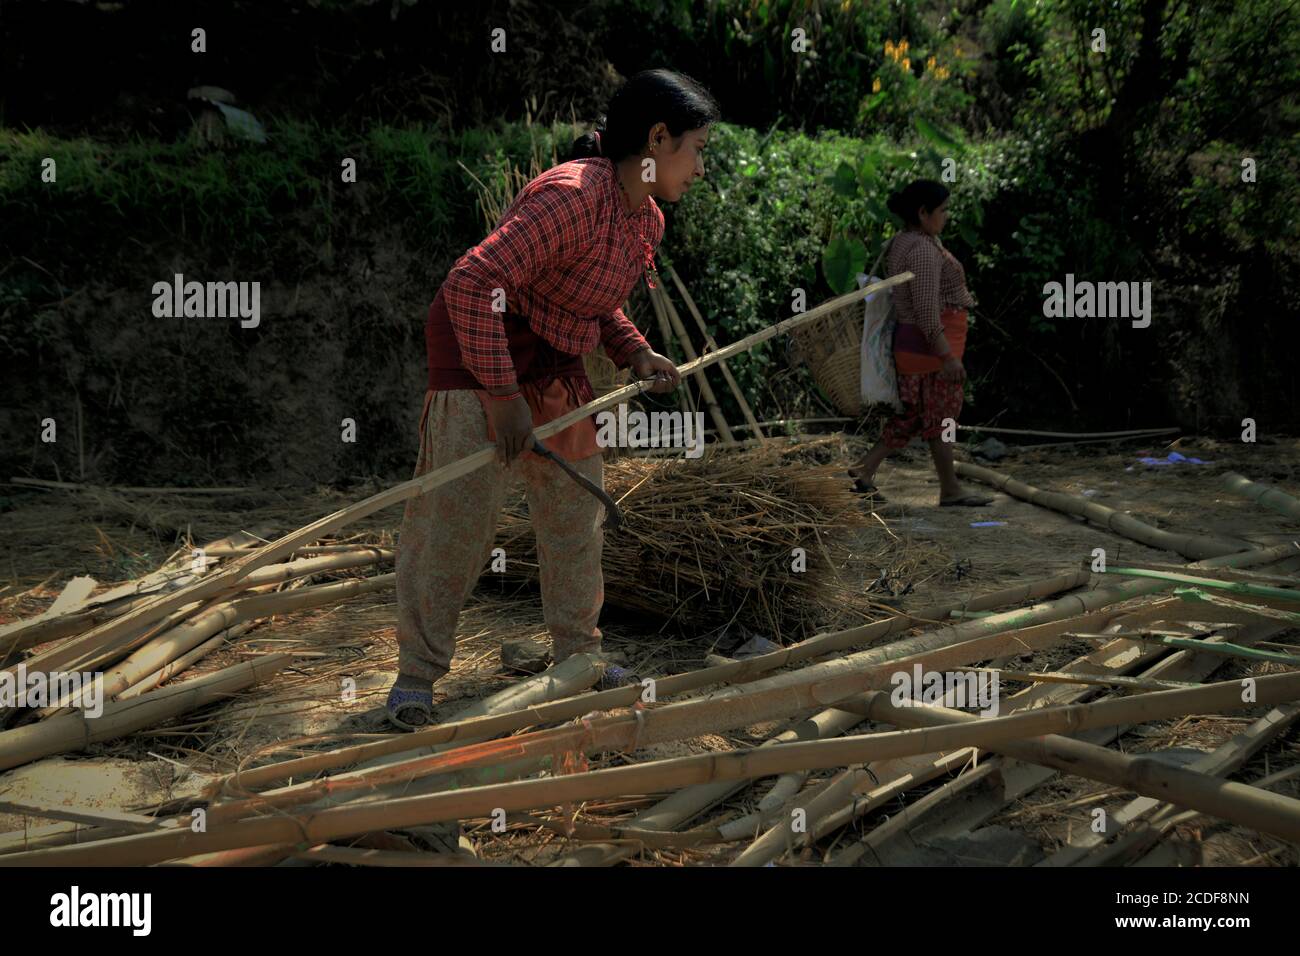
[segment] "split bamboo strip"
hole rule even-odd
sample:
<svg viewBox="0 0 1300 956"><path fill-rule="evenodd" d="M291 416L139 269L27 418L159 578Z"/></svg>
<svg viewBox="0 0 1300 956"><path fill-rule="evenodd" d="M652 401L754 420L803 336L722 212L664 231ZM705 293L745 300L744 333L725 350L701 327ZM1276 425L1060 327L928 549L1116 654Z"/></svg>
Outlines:
<svg viewBox="0 0 1300 956"><path fill-rule="evenodd" d="M62 805L55 807L37 806L0 800L0 811L45 819L60 820L130 832L146 832L159 829L172 822L138 814L103 808L90 808Z"/></svg>
<svg viewBox="0 0 1300 956"><path fill-rule="evenodd" d="M1128 567L1109 567L1104 573L1125 576L1157 578L1176 583L1227 591L1231 593L1266 598L1271 598L1290 603L1300 603L1300 590L1292 588L1280 588L1246 582L1221 580L1172 572Z"/></svg>
<svg viewBox="0 0 1300 956"><path fill-rule="evenodd" d="M989 469L963 462L957 462L955 467L959 475L980 481L1008 494L1046 508L1081 517L1131 539L1153 547L1174 551L1190 558L1199 559L1246 549L1252 545L1223 537L1188 533L1176 534L1157 529L1129 515L1082 497L1059 492L1045 491Z"/></svg>
<svg viewBox="0 0 1300 956"><path fill-rule="evenodd" d="M749 404L733 376L727 363L723 360L719 365L720 370L738 404L747 423L746 430L753 430L760 441L765 441L766 437ZM667 269L689 312L693 317L703 337L708 351L718 351L718 345L709 332L707 326L694 301L674 269Z"/></svg>
<svg viewBox="0 0 1300 956"><path fill-rule="evenodd" d="M1300 520L1300 500L1277 489L1253 481L1237 473L1227 473L1222 478L1222 483L1227 490L1244 496L1255 502L1293 519Z"/></svg>
<svg viewBox="0 0 1300 956"><path fill-rule="evenodd" d="M129 701L105 704L100 717L88 718L78 711L4 732L4 745L0 752L0 770L6 770L51 755L84 748L90 744L111 739L154 726L167 719L223 699L283 669L293 659L291 654L277 654L239 663L170 688L154 691Z"/></svg>
<svg viewBox="0 0 1300 956"><path fill-rule="evenodd" d="M1007 717L963 720L941 726L670 759L563 776L519 781L329 809L300 816L279 814L236 821L201 833L164 831L0 857L0 866L106 866L145 865L206 852L275 843L322 843L373 831L490 815L498 808L507 812L673 789L698 784L774 775L794 770L843 767L889 757L938 752L964 746L988 747L1046 734L1067 733L1117 723L1166 719L1191 713L1230 712L1256 704L1269 706L1300 699L1300 673L1257 677L1255 702L1242 703L1240 681L1229 681L1186 690L1164 691L1116 700L1043 709ZM1150 759L1125 760L1117 753L1111 767L1123 767L1121 784L1140 793L1157 796L1291 840L1300 840L1300 801L1158 765ZM1034 762L1057 761L1033 740ZM919 715L932 708L904 708Z"/></svg>
<svg viewBox="0 0 1300 956"><path fill-rule="evenodd" d="M499 716L446 724L410 734L400 734L388 739L277 763L239 773L239 787L253 789L281 780L327 771L380 756L445 743L484 739L532 726L572 719L593 711L633 705L642 695L642 687L628 686ZM820 656L901 633L919 625L941 620L958 605L946 604L926 608L848 630L819 635L785 649L741 661L659 679L655 688L658 697L667 697L715 684L751 680L761 674ZM987 610L1046 596L1086 584L1090 576L1086 572L1075 571L982 595L965 601L961 606Z"/></svg>
<svg viewBox="0 0 1300 956"><path fill-rule="evenodd" d="M695 361L698 357L679 314L663 287L652 290L651 295L658 294L662 308L681 347L688 361ZM725 444L733 446L736 442L706 375L700 373L698 380L702 396L717 430Z"/></svg>
<svg viewBox="0 0 1300 956"><path fill-rule="evenodd" d="M487 445L466 457L357 502L298 529L238 559L205 579L171 594L158 597L115 620L103 624L75 639L79 651L103 646L180 608L220 593L256 569L278 561L298 549L364 517L442 485L488 464L495 458L495 446ZM690 375L812 321L875 292L912 280L914 274L905 272L828 301L804 313L783 320L679 368L681 376ZM607 394L533 430L536 437L544 439L597 412L615 406L646 391L653 384L652 380L635 382Z"/></svg>
<svg viewBox="0 0 1300 956"><path fill-rule="evenodd" d="M174 659L115 696L118 701L131 699L151 690L189 668L212 652L240 636L252 627L252 622L245 622L223 631L191 650Z"/></svg>

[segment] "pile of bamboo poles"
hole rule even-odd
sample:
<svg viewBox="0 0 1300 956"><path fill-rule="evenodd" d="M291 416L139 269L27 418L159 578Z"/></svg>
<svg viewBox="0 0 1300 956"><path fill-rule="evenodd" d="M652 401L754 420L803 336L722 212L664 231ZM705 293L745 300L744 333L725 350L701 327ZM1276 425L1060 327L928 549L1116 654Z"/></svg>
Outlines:
<svg viewBox="0 0 1300 956"><path fill-rule="evenodd" d="M1010 654L1046 650L1087 632L1107 641L1096 653L1062 667L1061 679L1095 692L1117 668L1189 657L1189 649L1142 642L1139 628L1188 616L1188 602L1159 595L1191 580L1210 586L1211 574L1296 559L1296 545L1233 551L1191 566L1186 574L1125 573L1118 582L1020 609L983 613L1084 585L1091 576L1082 570L967 602L961 610L978 615L850 655L839 653L959 610L951 605L814 638L771 654L661 679L655 702L637 707L640 686L585 694L594 673L586 659L571 659L529 690L517 688L499 704L410 736L356 745L252 769L209 791L207 819L221 823L196 834L185 811L155 818L77 817L90 831L62 827L41 832L37 847L0 837L0 865L131 865L190 860L207 862L270 861L301 852L322 860L337 858L335 841L377 840L389 831L510 813L515 827L563 833L573 850L552 861L609 864L634 852L741 847L736 865L756 865L784 857L903 793L926 775L890 771L893 766L952 768L953 755L983 750L1131 790L1156 805L1160 800L1287 840L1300 840L1300 799L1111 751L1076 736L1154 720L1273 707L1300 711L1300 670L1258 677L1248 700L1238 679L1203 685L1152 680L1120 682L1136 695L1091 701L1061 694L1062 682L1028 680L1039 694L1004 716L983 719L933 706L898 707L883 692L898 669L969 667ZM584 762L608 751L634 754L650 745L769 722L788 722L767 747L583 770ZM648 793L666 794L661 802L618 825L573 818L573 805ZM682 824L763 776L778 780L753 812L681 830ZM1227 587L1234 595L1300 605L1300 591L1235 582ZM850 733L863 717L904 729ZM793 835L787 823L794 808L809 825ZM413 851L408 865L450 864ZM826 768L840 771L827 781L809 775ZM1187 667L1169 676L1209 675ZM902 825L884 823L879 841ZM399 849L384 864L402 864ZM687 696L712 685L707 697Z"/></svg>

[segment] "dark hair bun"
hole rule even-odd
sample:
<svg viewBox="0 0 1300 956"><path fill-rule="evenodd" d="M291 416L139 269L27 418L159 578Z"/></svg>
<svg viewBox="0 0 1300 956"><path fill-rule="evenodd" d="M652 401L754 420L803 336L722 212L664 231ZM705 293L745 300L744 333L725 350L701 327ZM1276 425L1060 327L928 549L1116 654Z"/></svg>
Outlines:
<svg viewBox="0 0 1300 956"><path fill-rule="evenodd" d="M901 218L906 218L905 213L905 208L903 193L899 191L890 192L886 205L889 210Z"/></svg>

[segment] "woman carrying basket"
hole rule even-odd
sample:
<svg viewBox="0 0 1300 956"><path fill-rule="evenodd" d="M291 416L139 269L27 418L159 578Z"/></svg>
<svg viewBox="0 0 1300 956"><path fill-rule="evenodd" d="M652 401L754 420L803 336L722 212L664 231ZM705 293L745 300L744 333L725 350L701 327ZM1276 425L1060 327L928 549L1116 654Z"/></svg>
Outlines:
<svg viewBox="0 0 1300 956"><path fill-rule="evenodd" d="M948 189L936 180L917 180L889 197L888 206L907 226L891 241L886 270L890 276L909 270L916 278L892 289L897 323L894 346L899 397L904 410L886 423L881 439L848 474L855 480L855 490L881 499L874 483L876 470L891 452L904 448L917 434L928 442L940 485L940 506L984 506L994 499L968 491L957 480L950 443L942 441L945 419L958 420L963 402L965 371L962 360L967 332L967 308L974 305L961 263L941 245L938 237L948 219Z"/></svg>
<svg viewBox="0 0 1300 956"><path fill-rule="evenodd" d="M576 653L600 651L601 633L596 624L603 602L601 504L555 465L532 453L533 429L594 399L581 357L600 343L619 368L630 367L640 380L655 379L651 392L669 392L681 379L672 361L654 352L620 307L642 276L649 277L665 220L654 199L676 202L704 171L701 151L719 114L714 98L691 79L662 69L636 74L610 101L608 121L575 141L572 159L541 174L522 189L490 236L455 262L431 306L426 330L429 370L416 475L447 465L494 441L497 461L407 502L396 558L398 675L386 702L390 720L409 730L432 720L432 684L450 670L459 614L489 556L507 482L522 479L537 540L543 608L556 662ZM599 487L602 481L602 460L593 420L588 416L546 440L547 447ZM633 676L609 666L602 680L616 687Z"/></svg>

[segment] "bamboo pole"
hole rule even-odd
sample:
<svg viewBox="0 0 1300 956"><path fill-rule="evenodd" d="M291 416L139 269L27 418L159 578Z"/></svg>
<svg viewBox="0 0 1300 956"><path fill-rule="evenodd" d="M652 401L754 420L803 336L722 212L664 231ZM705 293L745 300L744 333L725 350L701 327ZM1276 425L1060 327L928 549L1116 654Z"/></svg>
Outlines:
<svg viewBox="0 0 1300 956"><path fill-rule="evenodd" d="M0 866L67 866L144 865L195 854L262 844L303 842L314 845L362 833L534 808L671 789L698 784L774 775L793 770L842 767L874 760L973 746L993 748L1009 741L1112 724L1166 719L1191 713L1230 712L1256 705L1269 706L1300 699L1300 673L1257 677L1255 701L1243 703L1239 680L1020 714L832 740L806 742L663 760L602 770L332 808L299 816L278 814L241 820L196 833L187 828L131 835L99 842L0 857ZM1115 753L1118 785L1214 814L1293 841L1300 840L1300 801L1166 767L1148 758L1127 760ZM1034 762L1061 763L1033 740ZM931 708L911 708L920 715Z"/></svg>
<svg viewBox="0 0 1300 956"><path fill-rule="evenodd" d="M1300 500L1277 489L1252 481L1237 473L1227 473L1222 478L1222 484L1227 490L1246 497L1255 502L1293 519L1300 520Z"/></svg>
<svg viewBox="0 0 1300 956"><path fill-rule="evenodd" d="M237 486L203 487L169 487L99 486L86 484L18 477L12 477L10 483L44 488L80 491L97 491L157 494L225 494L255 492L261 489Z"/></svg>
<svg viewBox="0 0 1300 956"><path fill-rule="evenodd" d="M214 809L208 815L225 821L246 817L260 810L282 810L323 800L371 798L376 791L400 785L405 793L426 793L512 778L550 767L554 773L556 756L614 750L631 751L639 747L780 718L826 703L817 696L845 697L859 689L887 686L892 672L918 662L934 669L985 659L1010 647L1039 648L1054 644L1071 624L1059 622L1010 635L994 635L894 660L872 659L868 666L859 660L843 659L782 676L798 680L768 679L760 702L742 701L743 707L727 706L735 701L716 693L707 699L682 702L625 716L617 716L460 747L452 751L416 756L389 765L314 781ZM831 666L847 660L854 667L832 680L823 680ZM730 690L747 692L757 685Z"/></svg>
<svg viewBox="0 0 1300 956"><path fill-rule="evenodd" d="M674 337L665 308L662 301L662 289L656 287L646 290L659 328L660 336L664 344L665 353L674 363L678 361L674 344ZM689 402L688 391L684 389L676 393L680 409L685 414L693 410L693 402ZM704 382L704 376L700 375L700 381Z"/></svg>
<svg viewBox="0 0 1300 956"><path fill-rule="evenodd" d="M1300 603L1300 590L1293 588L1281 588L1247 582L1222 580L1167 571L1133 567L1108 567L1104 573L1125 576L1159 578L1181 584L1226 591L1236 594L1265 598L1271 598L1290 603Z"/></svg>
<svg viewBox="0 0 1300 956"><path fill-rule="evenodd" d="M706 375L702 374L698 378L701 393L719 434L726 445L734 445L736 441L718 403L715 395ZM689 362L698 358L680 316L664 289L660 288L655 290L660 296L662 308Z"/></svg>
<svg viewBox="0 0 1300 956"><path fill-rule="evenodd" d="M1036 865L1042 867L1056 867L1078 865L1094 854L1086 865L1093 865L1117 852L1133 852L1134 844L1149 834L1159 835L1154 825L1163 816L1177 812L1175 804L1162 802L1150 797L1140 797L1109 815L1105 831L1101 833L1086 830L1065 846ZM1288 705L1272 710L1218 748L1195 761L1188 769L1218 777L1225 777L1237 770L1259 750L1289 729L1300 714L1300 706ZM1101 848L1117 837L1109 850Z"/></svg>
<svg viewBox="0 0 1300 956"><path fill-rule="evenodd" d="M1150 546L1178 552L1189 558L1199 559L1249 548L1249 544L1218 536L1191 534L1175 534L1155 528L1131 516L1082 497L1059 492L1045 491L989 469L958 461L955 465L958 475L980 481L1008 494L1034 504L1064 513L1076 515L1131 539Z"/></svg>
<svg viewBox="0 0 1300 956"><path fill-rule="evenodd" d="M131 699L151 690L192 666L206 656L249 629L251 624L245 623L221 632L198 646L174 659L118 694L116 698L119 701Z"/></svg>
<svg viewBox="0 0 1300 956"><path fill-rule="evenodd" d="M118 618L100 625L74 640L78 650L97 647L149 624L186 605L215 596L256 569L274 563L297 549L364 517L453 481L495 460L496 446L486 445L462 459L395 486L310 523L230 563L213 574L178 591L158 597ZM819 318L875 292L907 282L915 276L909 271L827 301L804 313L780 321L727 346L678 368L682 376L698 374L708 367ZM642 394L654 383L646 379L615 390L533 430L540 440L554 435L580 420Z"/></svg>
<svg viewBox="0 0 1300 956"><path fill-rule="evenodd" d="M1180 432L1178 427L1138 429L1103 432L1089 432L1081 433L1046 431L969 425L957 425L958 431L972 431L991 434L1006 434L1039 437L1090 439L1133 437L1149 437Z"/></svg>
<svg viewBox="0 0 1300 956"><path fill-rule="evenodd" d="M754 431L760 440L765 440L766 437L745 396L733 376L726 361L720 361L719 368L747 422L746 429ZM667 270L684 302L704 338L708 351L718 351L718 345L709 332L707 326L694 301L674 269Z"/></svg>
<svg viewBox="0 0 1300 956"><path fill-rule="evenodd" d="M116 738L157 724L167 719L223 699L283 669L293 659L291 654L277 654L239 663L170 688L155 691L130 701L105 704L100 717L90 718L77 711L4 732L0 749L0 770L6 770L47 756L84 748L90 744Z"/></svg>

